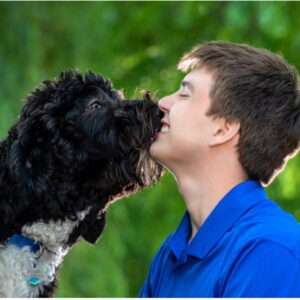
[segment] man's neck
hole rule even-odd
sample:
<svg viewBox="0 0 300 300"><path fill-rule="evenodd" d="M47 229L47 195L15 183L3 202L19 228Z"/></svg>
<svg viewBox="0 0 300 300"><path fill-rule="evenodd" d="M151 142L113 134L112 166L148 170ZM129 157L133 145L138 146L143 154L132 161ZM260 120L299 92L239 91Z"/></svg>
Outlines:
<svg viewBox="0 0 300 300"><path fill-rule="evenodd" d="M185 168L185 171L176 175L179 190L183 197L188 211L190 215L192 232L190 239L191 240L209 215L222 198L236 185L248 179L242 170L238 168L217 168L215 173L213 169L213 165L211 165L210 170L204 170L200 171L200 168Z"/></svg>

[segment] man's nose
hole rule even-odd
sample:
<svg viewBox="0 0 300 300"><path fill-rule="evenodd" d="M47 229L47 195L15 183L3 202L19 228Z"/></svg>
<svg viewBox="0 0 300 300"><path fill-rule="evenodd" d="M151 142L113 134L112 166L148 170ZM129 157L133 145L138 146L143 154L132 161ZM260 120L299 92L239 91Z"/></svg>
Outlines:
<svg viewBox="0 0 300 300"><path fill-rule="evenodd" d="M166 96L162 98L158 101L158 105L161 110L165 113L169 111L172 106L174 102L174 97L171 96L173 95L169 95L167 96Z"/></svg>

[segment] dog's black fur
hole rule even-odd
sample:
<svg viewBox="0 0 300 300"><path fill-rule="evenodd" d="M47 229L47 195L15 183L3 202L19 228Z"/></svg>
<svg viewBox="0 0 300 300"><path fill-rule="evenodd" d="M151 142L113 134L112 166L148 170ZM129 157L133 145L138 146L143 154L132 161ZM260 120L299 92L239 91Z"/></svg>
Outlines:
<svg viewBox="0 0 300 300"><path fill-rule="evenodd" d="M114 200L134 192L159 179L162 167L149 156L148 151L153 137L160 128L160 119L162 115L156 104L147 98L142 100L124 100L108 80L91 72L81 76L77 71L64 71L57 80L45 81L27 97L26 102L17 121L9 132L8 137L0 142L0 243L5 245L8 238L16 233L21 234L23 226L39 221L48 222L52 220L76 220L78 212L92 207L88 214L72 232L66 246L70 247L81 237L94 245L104 229L106 208ZM51 286L46 287L43 296L51 296L55 285L55 280Z"/></svg>

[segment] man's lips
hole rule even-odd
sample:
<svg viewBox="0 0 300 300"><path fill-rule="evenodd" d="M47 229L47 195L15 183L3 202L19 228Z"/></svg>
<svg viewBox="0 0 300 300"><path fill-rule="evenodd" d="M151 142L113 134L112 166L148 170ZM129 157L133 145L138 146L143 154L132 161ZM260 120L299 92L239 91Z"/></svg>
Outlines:
<svg viewBox="0 0 300 300"><path fill-rule="evenodd" d="M162 125L165 125L170 126L168 122L164 119L162 119L161 122Z"/></svg>
<svg viewBox="0 0 300 300"><path fill-rule="evenodd" d="M161 120L162 127L161 128L160 133L168 133L170 128L169 122L168 124L165 120Z"/></svg>
<svg viewBox="0 0 300 300"><path fill-rule="evenodd" d="M157 139L160 134L164 134L169 132L170 125L164 120L161 120L161 125L162 125L159 131L155 132L155 133L152 139L150 140L153 142Z"/></svg>

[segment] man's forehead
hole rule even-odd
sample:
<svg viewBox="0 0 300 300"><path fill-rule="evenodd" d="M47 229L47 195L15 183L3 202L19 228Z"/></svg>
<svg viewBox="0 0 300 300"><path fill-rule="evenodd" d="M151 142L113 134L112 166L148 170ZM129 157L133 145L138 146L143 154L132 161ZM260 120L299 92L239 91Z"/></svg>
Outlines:
<svg viewBox="0 0 300 300"><path fill-rule="evenodd" d="M181 86L186 86L195 89L198 85L203 86L209 86L214 82L212 73L208 71L203 68L199 69L195 69L190 72L187 74L186 75L181 82Z"/></svg>
<svg viewBox="0 0 300 300"><path fill-rule="evenodd" d="M186 87L192 91L194 90L194 88L191 82L187 80L183 79L181 82L181 86L184 87Z"/></svg>

